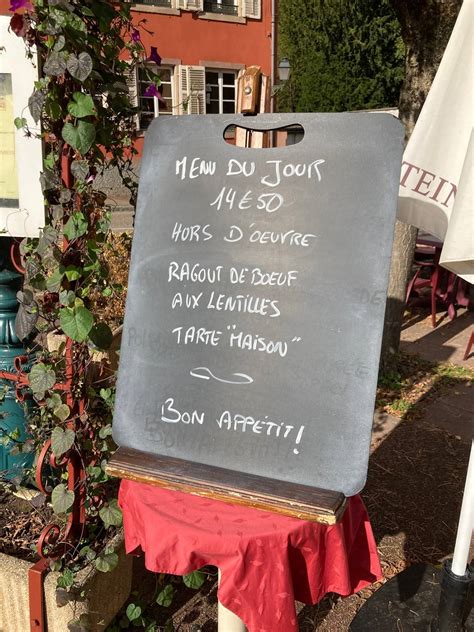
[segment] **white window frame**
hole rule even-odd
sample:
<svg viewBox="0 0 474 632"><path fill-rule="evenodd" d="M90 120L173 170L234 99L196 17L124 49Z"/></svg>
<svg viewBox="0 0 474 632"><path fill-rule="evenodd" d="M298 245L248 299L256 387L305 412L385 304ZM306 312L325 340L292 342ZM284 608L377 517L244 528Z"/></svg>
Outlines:
<svg viewBox="0 0 474 632"><path fill-rule="evenodd" d="M173 9L177 8L177 0L169 0L169 3L165 5L158 4L158 1L156 0L152 2L148 2L144 0L140 0L137 4L147 7L151 7L161 9Z"/></svg>
<svg viewBox="0 0 474 632"><path fill-rule="evenodd" d="M228 13L224 11L221 12L217 11L207 11L216 15L229 16L241 16L243 11L243 5L241 0L233 0L234 4L230 5L235 7L235 13ZM224 5L224 0L210 0L214 3L218 5ZM206 12L205 5L205 0L203 0L204 9Z"/></svg>
<svg viewBox="0 0 474 632"><path fill-rule="evenodd" d="M238 71L231 69L221 69L209 67L205 67L205 72L212 72L218 74L218 83L219 109L219 114L223 114L223 105L224 101L231 102L228 99L224 100L223 95L223 91L224 87L232 87L227 84L224 86L223 74L234 74L234 114L237 107L237 79ZM207 81L206 84L206 98L205 102L206 108L206 115L207 113ZM214 83L209 85L215 85Z"/></svg>
<svg viewBox="0 0 474 632"><path fill-rule="evenodd" d="M176 91L175 66L166 64L157 68L157 74L159 74L160 70L170 70L170 82L162 82L171 85L171 109L169 110L160 111L160 105L158 97L143 97L141 90L141 84L146 81L141 82L139 68L137 68L136 80L138 101L140 105L140 99L145 98L152 98L154 105L154 119L161 115L162 116L168 116L177 114L176 95ZM141 112L139 118L139 129L142 131L147 128L142 128Z"/></svg>

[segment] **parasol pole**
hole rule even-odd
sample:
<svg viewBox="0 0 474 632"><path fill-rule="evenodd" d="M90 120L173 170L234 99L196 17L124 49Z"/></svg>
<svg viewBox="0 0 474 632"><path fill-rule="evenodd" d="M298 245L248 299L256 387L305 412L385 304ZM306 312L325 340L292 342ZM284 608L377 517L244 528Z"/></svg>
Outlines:
<svg viewBox="0 0 474 632"><path fill-rule="evenodd" d="M459 522L451 570L455 575L462 576L465 574L467 565L470 560L468 558L474 526L474 438L471 445L470 458L468 468Z"/></svg>
<svg viewBox="0 0 474 632"><path fill-rule="evenodd" d="M247 628L241 619L235 614L229 610L218 600L218 632L247 632ZM221 579L221 572L218 568L218 585L220 585Z"/></svg>
<svg viewBox="0 0 474 632"><path fill-rule="evenodd" d="M471 444L471 449L457 533L453 560L444 565L438 614L438 632L454 632L461 629L462 624L465 613L465 607L470 586L472 582L472 573L468 565L470 561L469 556L471 541L474 525L474 438Z"/></svg>

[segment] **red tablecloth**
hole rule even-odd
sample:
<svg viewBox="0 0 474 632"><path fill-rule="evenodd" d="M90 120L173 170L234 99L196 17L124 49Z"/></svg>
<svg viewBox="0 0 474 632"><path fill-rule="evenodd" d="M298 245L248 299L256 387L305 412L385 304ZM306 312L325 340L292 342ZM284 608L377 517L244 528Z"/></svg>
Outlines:
<svg viewBox="0 0 474 632"><path fill-rule="evenodd" d="M310 604L319 602L327 592L334 592L346 597L382 577L375 542L366 510L359 496L351 497L340 524L329 526L199 497L124 480L121 484L119 499L124 518L126 550L130 553L140 547L144 552L146 566L150 571L182 575L207 565L215 565L221 569L221 581L218 592L219 601L243 620L250 632L294 632L298 631L294 600Z"/></svg>

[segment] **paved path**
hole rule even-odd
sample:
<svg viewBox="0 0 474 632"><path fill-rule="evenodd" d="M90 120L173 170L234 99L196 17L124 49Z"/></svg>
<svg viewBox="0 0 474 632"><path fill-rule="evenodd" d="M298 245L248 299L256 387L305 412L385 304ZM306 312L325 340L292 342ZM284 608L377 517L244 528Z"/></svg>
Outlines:
<svg viewBox="0 0 474 632"><path fill-rule="evenodd" d="M470 335L474 328L474 312L459 308L457 317L451 322L442 312L438 312L438 324L436 328L432 328L430 315L426 312L419 314L414 314L405 324L402 331L400 349L405 352L417 354L423 358L435 362L451 362L474 370L474 347L466 362L463 358Z"/></svg>

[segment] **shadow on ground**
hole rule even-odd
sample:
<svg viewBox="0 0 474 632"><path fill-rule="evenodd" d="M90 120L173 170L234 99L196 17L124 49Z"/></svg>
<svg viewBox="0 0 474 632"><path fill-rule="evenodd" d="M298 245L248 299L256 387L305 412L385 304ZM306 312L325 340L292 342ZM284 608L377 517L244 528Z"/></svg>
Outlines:
<svg viewBox="0 0 474 632"><path fill-rule="evenodd" d="M415 310L410 312L403 325L400 347L402 351L419 355L425 359L436 362L458 362L463 365L474 369L474 349L467 360L463 362L463 358L470 332L474 330L474 312L462 308L458 310L458 315L452 322L445 313L437 318L437 327L432 329L430 317L426 315L426 311Z"/></svg>
<svg viewBox="0 0 474 632"><path fill-rule="evenodd" d="M361 494L368 510L378 547L385 578L389 579L411 564L425 562L437 565L452 555L470 449L470 438L474 433L474 410L462 422L464 439L432 425L426 413L430 406L435 407L448 398L446 386L451 394L466 388L466 380L440 374L432 385L398 422L383 415L376 417L373 442L366 487ZM304 607L299 614L300 632L343 632L348 629L351 621L360 606L381 584L342 600L335 600L330 596L317 605ZM454 427L450 421L454 411L447 409L444 423L447 428ZM391 422L392 426L387 434L386 424ZM470 400L471 406L474 400L471 395Z"/></svg>

